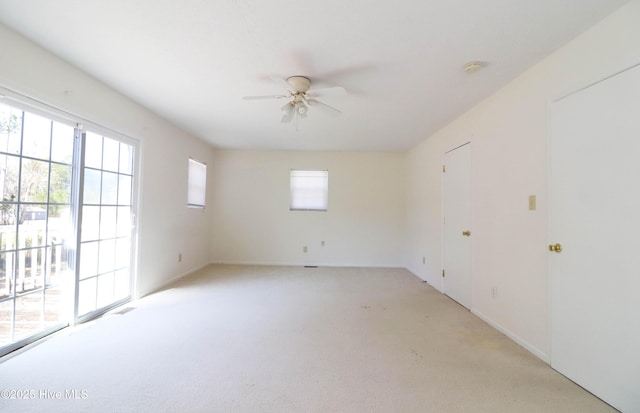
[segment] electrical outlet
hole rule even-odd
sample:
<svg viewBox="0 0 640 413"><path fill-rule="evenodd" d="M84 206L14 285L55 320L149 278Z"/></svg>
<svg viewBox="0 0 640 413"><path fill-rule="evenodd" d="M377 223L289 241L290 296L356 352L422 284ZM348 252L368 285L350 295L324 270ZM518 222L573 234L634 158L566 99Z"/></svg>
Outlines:
<svg viewBox="0 0 640 413"><path fill-rule="evenodd" d="M179 253L178 256L178 262L182 262L182 253Z"/></svg>
<svg viewBox="0 0 640 413"><path fill-rule="evenodd" d="M325 241L323 241L325 240L321 241L320 245L323 247L325 246Z"/></svg>
<svg viewBox="0 0 640 413"><path fill-rule="evenodd" d="M422 258L422 263L425 264L426 264L426 258L424 255Z"/></svg>
<svg viewBox="0 0 640 413"><path fill-rule="evenodd" d="M308 252L308 248L307 246L303 246L303 253L307 253Z"/></svg>
<svg viewBox="0 0 640 413"><path fill-rule="evenodd" d="M495 298L497 297L498 292L497 287L493 287L491 291L492 297Z"/></svg>

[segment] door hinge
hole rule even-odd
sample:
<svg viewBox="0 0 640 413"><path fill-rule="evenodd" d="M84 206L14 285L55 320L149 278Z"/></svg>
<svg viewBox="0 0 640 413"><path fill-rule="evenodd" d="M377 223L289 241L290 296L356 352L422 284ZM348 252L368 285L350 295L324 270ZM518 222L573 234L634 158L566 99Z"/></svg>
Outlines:
<svg viewBox="0 0 640 413"><path fill-rule="evenodd" d="M443 268L442 273L442 277L445 277L445 271Z"/></svg>
<svg viewBox="0 0 640 413"><path fill-rule="evenodd" d="M445 173L446 171L446 166L444 165L442 165L442 172Z"/></svg>

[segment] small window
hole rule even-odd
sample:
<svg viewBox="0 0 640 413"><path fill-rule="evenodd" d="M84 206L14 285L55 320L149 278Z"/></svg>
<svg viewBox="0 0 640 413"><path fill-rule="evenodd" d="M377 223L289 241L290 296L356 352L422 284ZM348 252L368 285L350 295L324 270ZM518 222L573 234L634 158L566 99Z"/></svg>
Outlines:
<svg viewBox="0 0 640 413"><path fill-rule="evenodd" d="M328 171L324 170L317 171L301 170L291 170L290 177L290 210L327 211L328 203Z"/></svg>
<svg viewBox="0 0 640 413"><path fill-rule="evenodd" d="M193 208L205 208L206 190L206 164L197 161L189 158L188 181L188 193L187 206Z"/></svg>

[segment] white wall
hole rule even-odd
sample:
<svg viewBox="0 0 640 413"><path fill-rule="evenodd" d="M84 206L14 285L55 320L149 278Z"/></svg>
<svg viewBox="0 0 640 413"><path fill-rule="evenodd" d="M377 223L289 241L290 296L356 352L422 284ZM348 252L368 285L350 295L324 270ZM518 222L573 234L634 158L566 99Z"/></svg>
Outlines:
<svg viewBox="0 0 640 413"><path fill-rule="evenodd" d="M549 351L548 338L547 243L554 240L548 240L547 175L547 146L550 103L557 98L640 62L640 0L630 3L541 62L409 152L408 157L407 233L406 264L410 270L437 288L441 288L442 175L441 166L444 152L468 140L472 140L473 206L473 297L472 310L543 359L548 360ZM538 207L536 211L528 211L528 195L537 195ZM498 290L497 298L492 298L491 290L496 286ZM427 257L426 265L422 264L422 255Z"/></svg>
<svg viewBox="0 0 640 413"><path fill-rule="evenodd" d="M214 262L349 266L402 266L404 198L404 154L384 153L340 153L265 151L216 151L213 175L213 258ZM291 169L329 169L329 206L327 212L289 210L289 174ZM310 251L305 254L302 248L306 245Z"/></svg>
<svg viewBox="0 0 640 413"><path fill-rule="evenodd" d="M196 156L205 162L211 163L213 152L210 146L180 130L161 118L10 30L0 24L0 85L7 87L127 135L140 141L142 150L141 169L138 174L141 179L139 222L139 265L138 294L144 295L180 275L207 264L210 257L210 211L186 209L187 156ZM183 261L179 264L177 257L182 251Z"/></svg>

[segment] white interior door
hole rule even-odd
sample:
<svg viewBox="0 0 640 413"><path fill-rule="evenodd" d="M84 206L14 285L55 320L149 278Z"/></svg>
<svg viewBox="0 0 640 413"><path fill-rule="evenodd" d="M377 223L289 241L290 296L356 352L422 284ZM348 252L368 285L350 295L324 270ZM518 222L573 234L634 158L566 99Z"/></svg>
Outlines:
<svg viewBox="0 0 640 413"><path fill-rule="evenodd" d="M443 292L456 301L467 308L471 308L472 292L471 261L471 143L462 146L448 152L444 155L444 220L443 261L444 265L443 280Z"/></svg>
<svg viewBox="0 0 640 413"><path fill-rule="evenodd" d="M551 336L551 363L554 368L623 412L640 412L640 252L640 67L636 67L556 102L552 107L551 172L550 194L551 198L550 243L563 245L560 253L550 252Z"/></svg>

